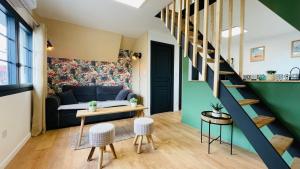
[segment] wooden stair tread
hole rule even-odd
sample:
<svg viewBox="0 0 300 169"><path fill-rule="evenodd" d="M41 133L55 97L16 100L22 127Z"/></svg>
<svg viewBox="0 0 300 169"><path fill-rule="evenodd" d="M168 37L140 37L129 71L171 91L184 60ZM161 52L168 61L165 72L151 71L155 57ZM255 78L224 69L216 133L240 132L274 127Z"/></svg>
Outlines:
<svg viewBox="0 0 300 169"><path fill-rule="evenodd" d="M197 49L198 47L197 51L201 53L203 53L203 49L202 44L204 42L200 41L199 41L197 45ZM208 54L210 54L214 53L214 50L208 49ZM200 44L199 45L199 43L200 43ZM194 45L194 44L193 43L193 45Z"/></svg>
<svg viewBox="0 0 300 169"><path fill-rule="evenodd" d="M292 143L293 142L293 138L288 137L280 135L274 135L270 142L279 154L282 155L289 147Z"/></svg>
<svg viewBox="0 0 300 169"><path fill-rule="evenodd" d="M194 40L194 38L193 34L190 34L189 37L190 40ZM201 39L200 41L198 37L198 43L202 45L203 43L203 41Z"/></svg>
<svg viewBox="0 0 300 169"><path fill-rule="evenodd" d="M207 62L210 63L215 63L215 59L211 58L207 58ZM220 63L224 63L224 61L222 60L220 60Z"/></svg>
<svg viewBox="0 0 300 169"><path fill-rule="evenodd" d="M295 159L294 157L294 160L291 166L291 169L300 169L300 158L296 157Z"/></svg>
<svg viewBox="0 0 300 169"><path fill-rule="evenodd" d="M246 87L246 85L226 85L227 88L242 88Z"/></svg>
<svg viewBox="0 0 300 169"><path fill-rule="evenodd" d="M220 71L220 75L233 75L234 73L235 72L225 71Z"/></svg>
<svg viewBox="0 0 300 169"><path fill-rule="evenodd" d="M257 127L260 128L273 122L275 119L274 117L264 116L259 116L254 118L253 119L253 120Z"/></svg>
<svg viewBox="0 0 300 169"><path fill-rule="evenodd" d="M238 101L241 106L248 105L250 105L254 104L259 103L259 100L253 99L242 99L244 100L240 100Z"/></svg>

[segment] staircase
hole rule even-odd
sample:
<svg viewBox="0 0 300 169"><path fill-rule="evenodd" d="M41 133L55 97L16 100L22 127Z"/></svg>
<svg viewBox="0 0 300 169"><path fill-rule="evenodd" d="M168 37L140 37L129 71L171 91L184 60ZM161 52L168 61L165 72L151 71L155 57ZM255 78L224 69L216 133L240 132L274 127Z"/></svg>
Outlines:
<svg viewBox="0 0 300 169"><path fill-rule="evenodd" d="M171 30L172 35L178 40L178 43L184 51L184 57L188 57L192 62L194 67L202 74L202 78L206 81L214 92L215 97L217 97L232 116L235 123L242 131L268 168L273 169L300 169L300 142L294 139L293 135L289 131L273 114L270 109L266 106L249 86L242 80L240 76L220 54L220 46L222 18L223 0L197 0L193 3L190 3L190 0L175 0L155 16L159 18L165 23L167 28ZM216 21L213 27L216 31L208 30L208 17L210 10L216 9ZM199 30L199 11L204 10L204 22L203 35ZM267 125L272 133L272 138L267 138L260 129ZM257 117L252 118L243 107L250 106L256 112ZM282 156L286 152L290 154L294 159L292 163L288 164ZM213 46L211 42L208 42L208 32L217 32L214 36L215 41ZM239 100L235 98L231 90L235 90L246 99ZM241 0L241 12L245 5L245 0ZM241 26L243 29L244 16L241 14ZM179 4L180 12L176 12L175 4ZM243 47L243 35L241 35L241 50Z"/></svg>

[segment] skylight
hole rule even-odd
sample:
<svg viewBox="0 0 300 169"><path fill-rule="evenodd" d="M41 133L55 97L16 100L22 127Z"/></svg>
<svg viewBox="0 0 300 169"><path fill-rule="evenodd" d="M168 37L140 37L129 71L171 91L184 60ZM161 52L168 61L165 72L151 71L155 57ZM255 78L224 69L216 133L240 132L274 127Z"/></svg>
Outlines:
<svg viewBox="0 0 300 169"><path fill-rule="evenodd" d="M145 1L146 0L114 0L116 1L127 5L135 8L140 8L143 4Z"/></svg>
<svg viewBox="0 0 300 169"><path fill-rule="evenodd" d="M241 29L240 27L233 27L232 30L232 36L235 36L240 35ZM223 31L222 32L222 37L224 38L228 38L229 36L229 30L228 29ZM247 33L248 31L244 29L244 33Z"/></svg>

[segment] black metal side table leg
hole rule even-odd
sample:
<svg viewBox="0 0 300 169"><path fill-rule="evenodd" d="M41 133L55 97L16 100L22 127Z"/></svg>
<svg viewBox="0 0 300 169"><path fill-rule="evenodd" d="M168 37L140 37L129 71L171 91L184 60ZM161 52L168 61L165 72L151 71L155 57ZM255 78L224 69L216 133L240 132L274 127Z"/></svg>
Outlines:
<svg viewBox="0 0 300 169"><path fill-rule="evenodd" d="M233 122L231 125L231 156L233 154L232 150L233 146Z"/></svg>
<svg viewBox="0 0 300 169"><path fill-rule="evenodd" d="M222 125L220 125L220 144L222 144Z"/></svg>
<svg viewBox="0 0 300 169"><path fill-rule="evenodd" d="M203 142L202 139L203 127L203 120L201 118L201 144Z"/></svg>
<svg viewBox="0 0 300 169"><path fill-rule="evenodd" d="M210 134L211 126L211 122L209 122L209 131L208 144L208 154L210 154L210 136L211 138Z"/></svg>

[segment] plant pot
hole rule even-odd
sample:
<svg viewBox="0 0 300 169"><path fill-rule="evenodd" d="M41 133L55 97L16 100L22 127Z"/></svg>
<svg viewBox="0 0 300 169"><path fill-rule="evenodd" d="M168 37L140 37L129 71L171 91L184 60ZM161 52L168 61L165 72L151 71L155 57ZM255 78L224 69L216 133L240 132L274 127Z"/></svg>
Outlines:
<svg viewBox="0 0 300 169"><path fill-rule="evenodd" d="M275 74L267 74L267 79L266 77L267 81L275 81L276 77L275 78Z"/></svg>
<svg viewBox="0 0 300 169"><path fill-rule="evenodd" d="M130 103L131 108L132 107L136 107L137 105L137 103Z"/></svg>
<svg viewBox="0 0 300 169"><path fill-rule="evenodd" d="M96 112L97 107L95 106L89 106L89 112Z"/></svg>
<svg viewBox="0 0 300 169"><path fill-rule="evenodd" d="M218 118L222 117L222 115L220 111L213 110L212 112L212 116Z"/></svg>

